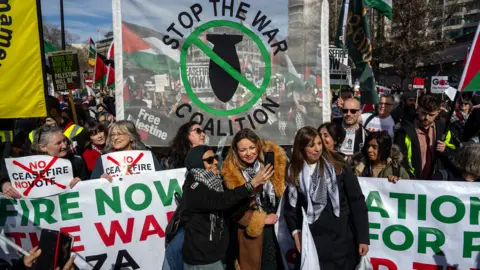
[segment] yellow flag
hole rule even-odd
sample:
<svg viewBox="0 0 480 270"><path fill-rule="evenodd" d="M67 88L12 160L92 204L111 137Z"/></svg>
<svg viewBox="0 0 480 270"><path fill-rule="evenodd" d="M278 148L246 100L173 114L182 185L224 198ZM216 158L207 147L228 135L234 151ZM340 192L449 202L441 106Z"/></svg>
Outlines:
<svg viewBox="0 0 480 270"><path fill-rule="evenodd" d="M0 118L11 118L42 117L46 117L46 108L43 71L42 62L43 56L41 50L41 45L39 32L38 7L40 1L34 0L0 0Z"/></svg>

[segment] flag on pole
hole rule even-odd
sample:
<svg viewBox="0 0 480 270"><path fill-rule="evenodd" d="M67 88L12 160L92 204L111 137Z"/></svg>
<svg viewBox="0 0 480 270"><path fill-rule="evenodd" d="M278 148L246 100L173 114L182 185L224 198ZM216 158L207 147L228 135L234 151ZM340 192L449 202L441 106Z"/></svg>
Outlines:
<svg viewBox="0 0 480 270"><path fill-rule="evenodd" d="M54 52L59 50L57 48L52 44L49 42L45 40L44 41L44 45L45 59L47 68L50 68L50 66L48 58L48 53ZM51 73L50 71L49 73Z"/></svg>
<svg viewBox="0 0 480 270"><path fill-rule="evenodd" d="M109 60L113 60L114 58L114 42L112 41L108 50L107 55L107 59Z"/></svg>
<svg viewBox="0 0 480 270"><path fill-rule="evenodd" d="M89 40L89 53L88 64L92 67L94 67L96 62L96 51L95 44L91 38Z"/></svg>
<svg viewBox="0 0 480 270"><path fill-rule="evenodd" d="M115 72L114 68L111 63L108 63L106 81L106 85L109 86L113 86L114 88L115 80ZM113 61L114 57L114 43L112 40L112 42L107 53L107 60L109 60Z"/></svg>
<svg viewBox="0 0 480 270"><path fill-rule="evenodd" d="M472 45L470 49L468 57L465 68L462 75L458 89L461 92L467 92L480 91L480 42L479 37L480 27L480 23L479 23Z"/></svg>
<svg viewBox="0 0 480 270"><path fill-rule="evenodd" d="M370 28L369 22L366 10L364 6L363 0L343 0L342 18L353 18L350 20L357 20L358 23L349 25L348 31L343 31L344 26L342 20L339 28L337 40L337 46L341 48L345 46L348 50L348 54L354 63L354 67L352 70L352 76L359 79L361 95L361 104L378 104L378 97L374 81L373 69L371 65L373 48L371 43ZM343 38L340 36L344 33Z"/></svg>
<svg viewBox="0 0 480 270"><path fill-rule="evenodd" d="M379 11L379 12L390 20L392 20L392 0L364 0L364 2L366 5Z"/></svg>

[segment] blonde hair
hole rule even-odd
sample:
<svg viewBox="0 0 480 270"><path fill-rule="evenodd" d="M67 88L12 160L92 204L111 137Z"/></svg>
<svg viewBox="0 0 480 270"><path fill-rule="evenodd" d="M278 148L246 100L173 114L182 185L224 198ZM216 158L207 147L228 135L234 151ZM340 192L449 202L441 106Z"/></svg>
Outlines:
<svg viewBox="0 0 480 270"><path fill-rule="evenodd" d="M257 158L263 165L264 161L263 153L264 144L263 140L251 130L246 128L238 132L234 137L232 141L231 146L226 157L225 162L231 161L235 167L237 167L242 170L246 169L247 165L238 155L238 143L243 139L247 139L254 143L256 147L258 157Z"/></svg>

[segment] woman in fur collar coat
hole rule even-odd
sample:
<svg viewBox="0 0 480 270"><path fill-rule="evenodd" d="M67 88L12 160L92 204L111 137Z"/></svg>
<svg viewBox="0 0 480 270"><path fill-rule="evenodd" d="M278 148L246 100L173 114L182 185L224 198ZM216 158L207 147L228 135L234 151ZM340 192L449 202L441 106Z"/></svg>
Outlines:
<svg viewBox="0 0 480 270"><path fill-rule="evenodd" d="M280 199L285 189L285 174L287 162L286 155L283 149L273 142L261 139L250 129L243 129L233 137L232 145L222 166L222 173L225 185L229 189L233 189L250 181L258 176L258 172L265 166L264 153L269 152L274 152L274 174L270 181L263 185L262 190L257 191L256 196L244 201L244 203L234 211L233 216L237 233L232 242L238 241L237 245L231 245L233 249L238 248L232 252L235 269L251 270L262 269L283 269L280 250L274 232L274 226L278 218L276 213Z"/></svg>
<svg viewBox="0 0 480 270"><path fill-rule="evenodd" d="M356 154L350 158L349 162L356 175L360 177L368 177L387 178L394 183L400 179L409 179L409 174L402 166L403 156L398 146L392 144L392 140L388 133L384 132L375 132L367 135L365 147L362 150L362 152Z"/></svg>

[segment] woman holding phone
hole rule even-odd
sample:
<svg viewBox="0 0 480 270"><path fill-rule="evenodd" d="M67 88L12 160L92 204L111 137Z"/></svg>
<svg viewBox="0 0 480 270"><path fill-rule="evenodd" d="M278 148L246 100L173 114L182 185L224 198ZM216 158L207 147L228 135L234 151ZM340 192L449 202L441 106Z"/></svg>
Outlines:
<svg viewBox="0 0 480 270"><path fill-rule="evenodd" d="M233 253L236 269L279 269L283 268L278 244L274 232L274 225L278 218L276 214L280 199L285 189L285 175L287 160L284 150L278 145L273 142L261 139L251 129L243 129L234 136L231 146L222 167L222 173L225 185L229 190L245 184L265 175L265 171L269 171L273 166L273 171L266 176L269 180L257 192L255 196L245 200L233 212L233 216L236 222L235 227L237 246L238 250ZM265 155L271 160L273 156L273 164L266 164Z"/></svg>

